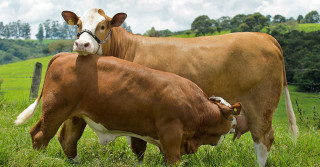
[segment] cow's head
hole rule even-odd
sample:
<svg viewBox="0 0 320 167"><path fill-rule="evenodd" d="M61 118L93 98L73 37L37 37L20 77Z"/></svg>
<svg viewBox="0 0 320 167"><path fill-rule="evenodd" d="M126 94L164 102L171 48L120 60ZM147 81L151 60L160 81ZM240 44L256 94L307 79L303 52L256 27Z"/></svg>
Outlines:
<svg viewBox="0 0 320 167"><path fill-rule="evenodd" d="M79 17L74 13L69 11L62 11L62 15L65 21L70 25L77 25L78 29L77 30L78 39L74 43L73 50L79 54L85 56L89 54L102 54L102 47L99 46L107 41L112 34L112 27L119 27L123 23L127 16L125 13L119 13L113 16L113 18L106 16L103 10L94 8L87 11L83 16Z"/></svg>

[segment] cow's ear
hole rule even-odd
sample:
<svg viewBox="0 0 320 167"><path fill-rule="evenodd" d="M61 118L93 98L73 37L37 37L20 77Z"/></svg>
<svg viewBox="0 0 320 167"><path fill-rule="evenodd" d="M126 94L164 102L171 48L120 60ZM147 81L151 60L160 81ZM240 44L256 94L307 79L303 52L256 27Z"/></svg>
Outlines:
<svg viewBox="0 0 320 167"><path fill-rule="evenodd" d="M118 27L123 23L127 16L127 14L123 13L116 13L118 14L114 15L111 21L112 28L113 27Z"/></svg>
<svg viewBox="0 0 320 167"><path fill-rule="evenodd" d="M241 110L241 103L238 102L236 103L235 104L231 106L232 115L239 115Z"/></svg>
<svg viewBox="0 0 320 167"><path fill-rule="evenodd" d="M78 19L79 17L74 13L70 11L64 11L60 14L62 14L62 16L66 22L67 24L72 25L76 25L78 21Z"/></svg>

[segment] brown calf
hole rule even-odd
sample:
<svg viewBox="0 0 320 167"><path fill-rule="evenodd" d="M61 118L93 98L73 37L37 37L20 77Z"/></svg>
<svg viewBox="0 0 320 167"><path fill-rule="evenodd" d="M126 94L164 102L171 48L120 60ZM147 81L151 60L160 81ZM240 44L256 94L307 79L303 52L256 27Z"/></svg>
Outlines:
<svg viewBox="0 0 320 167"><path fill-rule="evenodd" d="M77 143L87 123L97 134L101 143L105 144L119 136L131 136L142 139L158 146L163 151L166 162L171 164L178 162L183 154L190 154L196 152L199 146L206 144L216 145L222 136L228 133L232 126L231 117L240 113L241 107L240 102L230 107L219 103L210 101L200 88L189 80L174 74L155 70L127 61L112 57L93 55L86 57L68 53L62 53L53 57L49 63L42 92L38 99L31 106L18 116L16 124L23 123L31 117L43 95L42 115L39 121L30 131L34 149L45 148L60 126L64 123L58 138L65 153L69 158L77 158Z"/></svg>

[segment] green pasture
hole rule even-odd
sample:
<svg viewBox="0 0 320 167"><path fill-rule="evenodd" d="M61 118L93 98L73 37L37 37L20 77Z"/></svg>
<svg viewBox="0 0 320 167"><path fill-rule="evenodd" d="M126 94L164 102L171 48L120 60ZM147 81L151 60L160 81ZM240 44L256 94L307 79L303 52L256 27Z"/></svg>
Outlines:
<svg viewBox="0 0 320 167"><path fill-rule="evenodd" d="M135 156L131 151L124 137L119 138L115 141L106 145L100 145L98 138L88 126L78 144L78 154L80 163L74 164L67 160L58 141L56 135L50 142L46 151L36 151L32 149L31 138L29 132L39 119L41 114L41 107L39 106L36 113L27 123L20 126L15 126L14 121L18 114L30 105L33 101L29 101L29 92L31 85L33 70L35 62L40 62L43 64L42 75L43 80L47 64L51 57L43 57L45 58L36 59L10 64L0 66L0 76L4 81L1 87L0 94L0 166L137 166ZM320 166L320 131L317 127L311 126L307 127L299 123L300 134L296 144L292 141L291 136L288 130L288 121L285 108L284 96L282 96L277 110L274 115L273 122L273 126L275 130L275 141L271 149L266 166ZM232 142L232 135L226 136L225 141L218 147L204 146L200 147L196 154L182 156L182 162L177 166L257 166L253 145L250 133L247 133L238 140ZM305 93L297 92L295 86L290 86L290 93L297 119L300 118L294 101L297 100L301 109L304 113L303 118L309 117L308 120L312 122L314 113L313 107L315 106L317 112L320 112L320 93ZM163 158L158 148L149 143L142 166L165 166Z"/></svg>
<svg viewBox="0 0 320 167"><path fill-rule="evenodd" d="M307 33L314 31L319 31L320 29L320 24L308 23L310 24L298 24L298 28L297 26L298 31L303 31Z"/></svg>

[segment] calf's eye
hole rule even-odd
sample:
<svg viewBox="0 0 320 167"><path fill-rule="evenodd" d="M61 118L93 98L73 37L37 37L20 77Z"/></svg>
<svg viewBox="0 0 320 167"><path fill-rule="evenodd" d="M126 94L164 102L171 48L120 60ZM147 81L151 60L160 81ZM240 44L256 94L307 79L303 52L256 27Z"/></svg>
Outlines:
<svg viewBox="0 0 320 167"><path fill-rule="evenodd" d="M101 30L104 30L106 28L103 26L101 26Z"/></svg>

